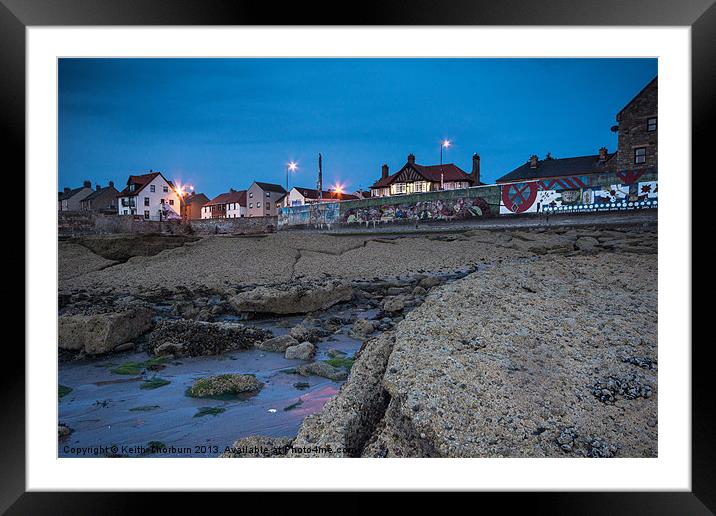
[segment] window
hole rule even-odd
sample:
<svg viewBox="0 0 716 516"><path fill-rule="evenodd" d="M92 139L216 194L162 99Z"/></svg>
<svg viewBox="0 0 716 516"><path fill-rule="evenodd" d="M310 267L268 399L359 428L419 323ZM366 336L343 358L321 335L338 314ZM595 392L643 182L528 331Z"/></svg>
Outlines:
<svg viewBox="0 0 716 516"><path fill-rule="evenodd" d="M657 127L657 119L656 117L652 117L647 119L647 131L650 132L656 131Z"/></svg>
<svg viewBox="0 0 716 516"><path fill-rule="evenodd" d="M252 198L253 198L253 192L249 192L249 197Z"/></svg>
<svg viewBox="0 0 716 516"><path fill-rule="evenodd" d="M129 189L132 193L133 192L136 190L136 186L135 184L131 184L129 187Z"/></svg>
<svg viewBox="0 0 716 516"><path fill-rule="evenodd" d="M638 148L634 149L634 163L637 164L644 164L646 161L646 148L644 147L640 147L642 148Z"/></svg>
<svg viewBox="0 0 716 516"><path fill-rule="evenodd" d="M149 198L150 197L144 197L144 206L148 206L150 205Z"/></svg>
<svg viewBox="0 0 716 516"><path fill-rule="evenodd" d="M169 205L174 205L174 200L172 199L169 200Z"/></svg>
<svg viewBox="0 0 716 516"><path fill-rule="evenodd" d="M253 208L253 203L249 203L249 208Z"/></svg>
<svg viewBox="0 0 716 516"><path fill-rule="evenodd" d="M257 208L260 208L261 206L261 202L257 202Z"/></svg>
<svg viewBox="0 0 716 516"><path fill-rule="evenodd" d="M150 192L155 192L155 185L150 185Z"/></svg>
<svg viewBox="0 0 716 516"><path fill-rule="evenodd" d="M123 214L126 215L128 214L128 210L124 209L126 210L123 210Z"/></svg>
<svg viewBox="0 0 716 516"><path fill-rule="evenodd" d="M147 221L150 217L150 212L147 210L145 210L144 213L144 219L147 219Z"/></svg>
<svg viewBox="0 0 716 516"><path fill-rule="evenodd" d="M164 185L166 186L163 186L163 192L168 193L168 186Z"/></svg>
<svg viewBox="0 0 716 516"><path fill-rule="evenodd" d="M271 196L270 192L266 192L266 197L270 198L270 194Z"/></svg>

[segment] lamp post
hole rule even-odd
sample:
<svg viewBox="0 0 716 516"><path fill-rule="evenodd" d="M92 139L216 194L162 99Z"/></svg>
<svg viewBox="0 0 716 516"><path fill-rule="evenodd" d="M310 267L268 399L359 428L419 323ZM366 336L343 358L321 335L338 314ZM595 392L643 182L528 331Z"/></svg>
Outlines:
<svg viewBox="0 0 716 516"><path fill-rule="evenodd" d="M442 168L443 160L443 149L448 149L451 143L448 139L446 139L441 142L440 149L440 154L441 176L441 185L440 187L442 191L444 188L444 176Z"/></svg>
<svg viewBox="0 0 716 516"><path fill-rule="evenodd" d="M294 172L297 168L297 163L292 161L287 164L286 175L286 206L288 207L290 206L289 199L289 192L290 194L289 185L289 172Z"/></svg>

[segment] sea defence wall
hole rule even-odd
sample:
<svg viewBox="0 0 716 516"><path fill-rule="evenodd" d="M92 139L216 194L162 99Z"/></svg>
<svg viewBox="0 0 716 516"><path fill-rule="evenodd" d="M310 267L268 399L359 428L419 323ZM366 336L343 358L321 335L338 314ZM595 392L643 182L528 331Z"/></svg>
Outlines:
<svg viewBox="0 0 716 516"><path fill-rule="evenodd" d="M658 207L658 179L656 170L640 170L569 176L549 179L489 185L456 190L447 190L388 197L376 197L352 201L326 203L285 208L279 210L278 221L278 230L306 228L333 229L340 227L460 221L475 219L537 214L588 213L654 209Z"/></svg>
<svg viewBox="0 0 716 516"><path fill-rule="evenodd" d="M159 221L145 220L134 216L124 215L105 214L86 211L60 211L58 215L58 236L63 237L69 237L89 235L118 234L134 233L139 234L185 234L208 235L220 234L241 235L263 234L275 232L277 227L277 217L245 217L237 218L193 220L183 223L177 220Z"/></svg>

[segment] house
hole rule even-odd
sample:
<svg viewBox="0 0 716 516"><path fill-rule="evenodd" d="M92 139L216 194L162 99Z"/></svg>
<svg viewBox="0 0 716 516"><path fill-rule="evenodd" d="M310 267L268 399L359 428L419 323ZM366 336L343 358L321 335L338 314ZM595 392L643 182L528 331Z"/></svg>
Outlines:
<svg viewBox="0 0 716 516"><path fill-rule="evenodd" d="M171 182L166 179L160 172L151 171L150 173L141 175L130 175L125 188L117 194L118 202L117 209L119 215L140 215L146 220L181 219L181 198Z"/></svg>
<svg viewBox="0 0 716 516"><path fill-rule="evenodd" d="M204 205L201 210L201 219L220 218L237 218L246 216L246 204L247 190L236 191L232 188L229 192L223 193L219 195Z"/></svg>
<svg viewBox="0 0 716 516"><path fill-rule="evenodd" d="M185 212L184 215L186 220L195 220L203 218L203 211L202 209L205 204L209 202L208 198L205 194L192 192L184 197L184 208Z"/></svg>
<svg viewBox="0 0 716 516"><path fill-rule="evenodd" d="M370 187L372 197L379 197L418 193L440 190L452 190L481 185L480 178L480 156L476 154L473 155L471 175L467 173L454 164L432 165L428 166L420 165L415 162L415 157L412 153L408 155L407 162L398 172L390 175L388 165L384 164L382 168L381 178L375 184Z"/></svg>
<svg viewBox="0 0 716 516"><path fill-rule="evenodd" d="M95 190L86 197L80 201L80 210L85 211L104 212L117 213L117 196L118 192L114 186L113 181L109 181L108 186L102 187L98 184L96 185Z"/></svg>
<svg viewBox="0 0 716 516"><path fill-rule="evenodd" d="M82 187L72 189L66 186L63 191L58 193L58 211L80 211L80 201L85 198L93 192L91 181L85 180Z"/></svg>
<svg viewBox="0 0 716 516"><path fill-rule="evenodd" d="M612 131L618 132L618 147L616 152L610 154L605 147L600 148L598 154L557 159L548 154L542 161L534 154L529 160L500 178L495 182L504 183L538 180L541 188L577 189L589 186L596 174L612 172L625 184L632 184L647 171L657 172L657 110L658 78L655 78L647 85L616 114L618 125L612 126Z"/></svg>
<svg viewBox="0 0 716 516"><path fill-rule="evenodd" d="M338 192L332 190L326 191L322 191L320 195L318 190L314 189L298 187L293 187L288 194L285 205L290 206L300 206L308 204L314 204L320 202L332 202L358 199L359 197L355 195Z"/></svg>
<svg viewBox="0 0 716 516"><path fill-rule="evenodd" d="M658 150L657 146L658 136L657 118L658 106L658 77L655 77L631 100L616 115L617 124L611 129L618 133L618 148L616 162L616 168L620 171L630 170L635 171L643 171L649 169L657 169L658 161Z"/></svg>
<svg viewBox="0 0 716 516"><path fill-rule="evenodd" d="M599 174L615 170L616 160L616 153L609 153L606 147L601 147L598 154L557 159L548 154L544 159L540 160L537 155L532 155L529 160L509 173L497 179L496 183L507 183L534 180L543 180L549 182L564 183L564 187L578 188L586 186L584 177L594 174Z"/></svg>
<svg viewBox="0 0 716 516"><path fill-rule="evenodd" d="M247 191L247 203L246 216L250 217L265 216L276 216L278 213L278 209L283 202L283 198L287 193L285 189L279 185L261 182L254 182Z"/></svg>

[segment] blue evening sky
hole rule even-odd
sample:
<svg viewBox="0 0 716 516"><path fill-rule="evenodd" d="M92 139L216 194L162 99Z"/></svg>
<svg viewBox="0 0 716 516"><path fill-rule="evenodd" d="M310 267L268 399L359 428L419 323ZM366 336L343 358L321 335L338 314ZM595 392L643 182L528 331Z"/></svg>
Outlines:
<svg viewBox="0 0 716 516"><path fill-rule="evenodd" d="M299 168L291 177L291 186L315 187L318 152L323 154L324 187L341 182L348 191L369 187L380 175L381 164L387 163L393 173L406 162L407 153L414 152L418 164L438 164L440 140L448 137L453 143L443 159L470 172L473 152L481 154L482 180L489 183L528 160L534 152L542 158L549 151L555 158L597 153L601 145L616 150L617 137L610 130L617 112L657 74L657 59L61 59L59 65L59 187L80 185L83 180L124 185L128 175L160 169L169 180L179 180L212 197L231 188L244 189L254 180L285 184L286 162L296 160Z"/></svg>

